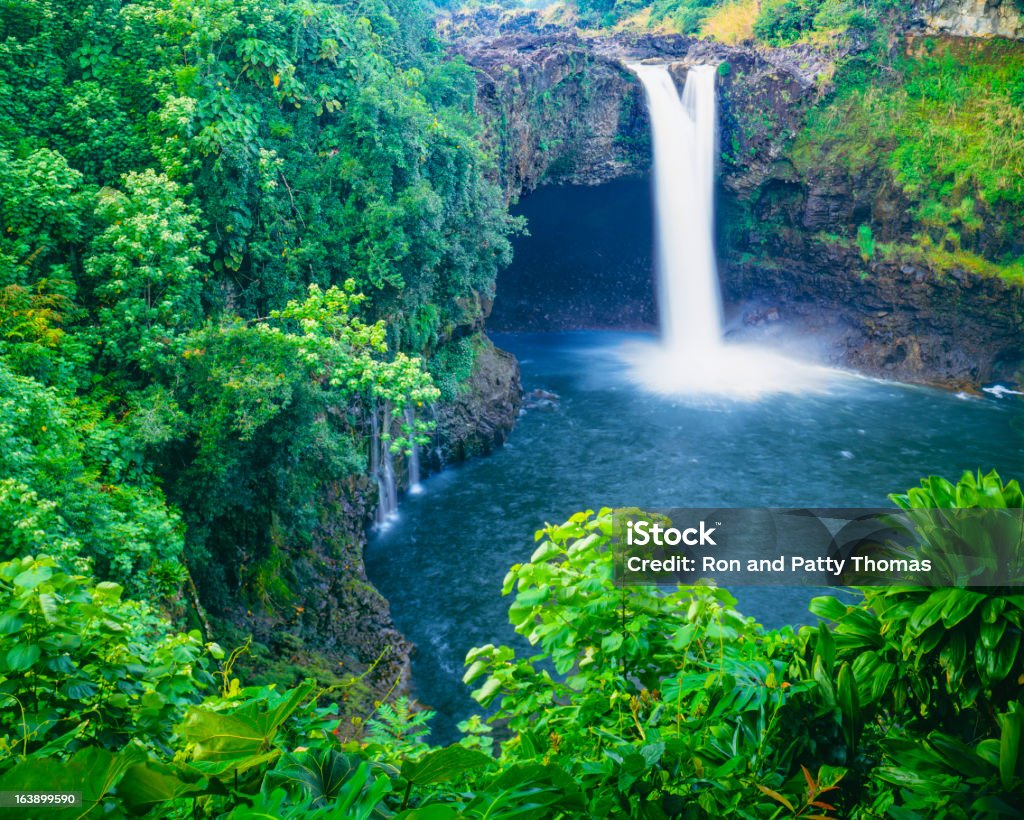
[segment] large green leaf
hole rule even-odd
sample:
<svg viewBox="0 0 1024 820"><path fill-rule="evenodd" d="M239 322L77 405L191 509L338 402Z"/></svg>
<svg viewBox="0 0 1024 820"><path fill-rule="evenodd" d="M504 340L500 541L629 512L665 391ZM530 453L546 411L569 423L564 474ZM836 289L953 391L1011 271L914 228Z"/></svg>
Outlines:
<svg viewBox="0 0 1024 820"><path fill-rule="evenodd" d="M145 751L135 746L129 746L116 753L97 747L89 747L80 750L67 762L51 758L30 758L20 763L0 778L0 791L78 791L82 793L82 806L59 809L47 807L39 811L27 810L20 816L54 818L98 816L106 813L102 805L128 769L146 759Z"/></svg>
<svg viewBox="0 0 1024 820"><path fill-rule="evenodd" d="M270 764L276 760L281 754L280 749L272 749L266 753L236 757L231 757L213 760L194 760L190 763L190 767L204 776L211 777L221 777L229 773L233 777L240 775L250 770Z"/></svg>
<svg viewBox="0 0 1024 820"><path fill-rule="evenodd" d="M939 654L940 663L946 672L948 688L952 689L959 685L967 669L967 657L968 651L967 638L961 630L950 635Z"/></svg>
<svg viewBox="0 0 1024 820"><path fill-rule="evenodd" d="M826 704L830 706L834 706L836 701L836 694L834 685L831 676L826 670L821 657L816 655L814 658L812 666L812 676L817 683L822 696Z"/></svg>
<svg viewBox="0 0 1024 820"><path fill-rule="evenodd" d="M493 699L502 687L502 680L496 677L489 677L481 687L472 692L472 697L484 706L487 706Z"/></svg>
<svg viewBox="0 0 1024 820"><path fill-rule="evenodd" d="M270 752L272 742L280 727L307 699L313 691L313 684L306 682L290 691L287 697L274 707L268 708L265 702L256 699L231 712L216 712L198 707L190 709L179 729L182 735L194 745L193 759L197 761L224 762L264 755Z"/></svg>
<svg viewBox="0 0 1024 820"><path fill-rule="evenodd" d="M18 613L14 612L6 612L0 616L0 635L9 635L18 632L24 624L24 617Z"/></svg>
<svg viewBox="0 0 1024 820"><path fill-rule="evenodd" d="M974 646L975 665L983 684L987 686L992 686L998 684L1006 678L1014 667L1017 660L1021 636L1020 632L1014 630L1006 632L995 649L989 649L980 641Z"/></svg>
<svg viewBox="0 0 1024 820"><path fill-rule="evenodd" d="M999 643L1003 635L1008 624L1007 620L1001 618L994 623L983 622L980 627L980 638L983 645L988 649L994 649Z"/></svg>
<svg viewBox="0 0 1024 820"><path fill-rule="evenodd" d="M1024 740L1024 711L1016 710L998 716L1000 727L999 768L1000 778L1004 788L1011 789L1015 781L1024 778L1024 757L1021 753L1022 740Z"/></svg>
<svg viewBox="0 0 1024 820"><path fill-rule="evenodd" d="M844 662L840 668L837 681L836 692L836 698L843 720L843 730L848 747L852 750L856 749L862 721L857 688L857 683L851 667L848 663Z"/></svg>
<svg viewBox="0 0 1024 820"><path fill-rule="evenodd" d="M142 814L152 809L157 805L185 797L211 793L226 793L225 789L218 784L205 778L183 777L190 774L186 767L177 767L148 761L129 767L118 785L117 793L129 810Z"/></svg>
<svg viewBox="0 0 1024 820"><path fill-rule="evenodd" d="M273 733L267 733L263 722L248 714L214 712L201 708L192 708L179 728L182 735L194 745L194 758L199 761L207 760L216 761L241 758L267 752Z"/></svg>
<svg viewBox="0 0 1024 820"><path fill-rule="evenodd" d="M809 607L810 612L822 618L837 622L843 619L843 618L852 607L836 598L832 596L822 596L813 598L810 602Z"/></svg>
<svg viewBox="0 0 1024 820"><path fill-rule="evenodd" d="M293 794L300 790L311 799L312 805L322 806L332 802L336 799L342 787L364 761L358 757L346 755L332 749L320 749L296 753L290 753L283 756L274 769L267 773L262 788L264 792L281 786Z"/></svg>
<svg viewBox="0 0 1024 820"><path fill-rule="evenodd" d="M485 788L481 790L465 809L462 816L472 818L486 818L496 820L540 820L561 815L578 817L587 815L583 798L578 784L563 770L556 765L520 764L511 766L504 771Z"/></svg>
<svg viewBox="0 0 1024 820"><path fill-rule="evenodd" d="M39 660L41 653L39 645L35 644L18 643L6 653L6 665L8 670L12 672L20 672L28 670Z"/></svg>
<svg viewBox="0 0 1024 820"><path fill-rule="evenodd" d="M494 762L493 758L480 752L456 744L430 753L417 761L404 761L401 768L402 777L417 785L446 782L465 772L486 767Z"/></svg>
<svg viewBox="0 0 1024 820"><path fill-rule="evenodd" d="M13 580L13 586L27 589L33 589L40 584L50 579L53 574L53 569L49 566L35 566L17 575Z"/></svg>
<svg viewBox="0 0 1024 820"><path fill-rule="evenodd" d="M942 610L941 618L944 626L948 629L953 628L967 617L980 605L986 600L986 595L975 591L964 589L956 589L947 591L947 598Z"/></svg>
<svg viewBox="0 0 1024 820"><path fill-rule="evenodd" d="M927 599L916 608L910 618L908 625L911 632L919 634L937 623L941 618L943 609L950 595L961 590L947 589L940 589L932 592Z"/></svg>

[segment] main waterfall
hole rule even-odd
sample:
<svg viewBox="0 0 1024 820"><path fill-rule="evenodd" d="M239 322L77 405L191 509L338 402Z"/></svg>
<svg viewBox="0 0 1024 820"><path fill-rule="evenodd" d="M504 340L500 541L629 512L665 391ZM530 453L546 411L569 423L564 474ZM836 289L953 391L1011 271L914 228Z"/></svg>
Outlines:
<svg viewBox="0 0 1024 820"><path fill-rule="evenodd" d="M657 216L659 304L662 336L665 346L683 356L710 356L721 343L721 306L713 243L714 177L717 130L715 87L716 69L712 66L696 66L688 72L682 100L666 65L638 65L633 68L645 86L649 103L654 155L656 212Z"/></svg>
<svg viewBox="0 0 1024 820"><path fill-rule="evenodd" d="M724 394L747 397L805 389L817 383L829 371L793 361L751 345L726 344L723 340L723 315L714 246L714 199L717 141L716 66L705 65L690 67L681 97L667 65L633 63L628 67L638 76L646 92L652 132L659 310L661 341L653 351L650 345L627 345L623 352L637 381L649 389L666 394Z"/></svg>

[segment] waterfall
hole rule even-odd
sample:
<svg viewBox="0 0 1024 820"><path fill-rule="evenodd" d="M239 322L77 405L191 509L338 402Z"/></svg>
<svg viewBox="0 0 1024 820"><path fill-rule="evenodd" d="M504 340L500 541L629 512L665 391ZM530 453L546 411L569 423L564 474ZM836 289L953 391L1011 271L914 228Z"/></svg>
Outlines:
<svg viewBox="0 0 1024 820"><path fill-rule="evenodd" d="M391 414L390 405L386 403L381 413L374 409L371 415L370 472L378 484L378 503L375 516L376 526L385 526L397 516L398 508L398 486L395 465L395 457L390 448L390 438L382 435L382 419L384 432L391 428ZM408 457L408 493L417 494L422 492L419 446L413 440ZM415 412L413 408L406 408L404 412L405 426L410 437L415 435Z"/></svg>
<svg viewBox="0 0 1024 820"><path fill-rule="evenodd" d="M667 65L633 65L647 93L653 140L658 259L659 307L663 344L676 354L689 358L706 357L721 345L722 328L719 287L713 242L714 185L717 133L715 78L717 73L715 66L697 66L689 69L681 100Z"/></svg>
<svg viewBox="0 0 1024 820"><path fill-rule="evenodd" d="M667 65L629 64L645 89L652 132L660 343L627 343L616 351L629 368L631 377L647 390L676 395L722 395L734 398L756 398L771 393L804 391L823 384L827 369L797 362L751 344L726 343L723 339L723 315L714 246L714 200L717 135L716 66L690 66L681 96ZM807 339L801 339L801 355L806 355Z"/></svg>
<svg viewBox="0 0 1024 820"><path fill-rule="evenodd" d="M410 439L410 449L408 457L408 493L413 494L418 494L422 492L419 446L415 441L416 429L415 409L410 406L405 409L405 419Z"/></svg>
<svg viewBox="0 0 1024 820"><path fill-rule="evenodd" d="M394 458L388 442L384 442L382 449L382 467L378 481L380 496L377 518L380 523L390 520L397 514L398 505L397 498L397 484L394 466Z"/></svg>
<svg viewBox="0 0 1024 820"><path fill-rule="evenodd" d="M370 473L375 477L378 487L378 503L374 520L378 526L387 524L397 513L397 485L394 467L394 457L390 450L389 441L382 437L380 420L376 408L371 414L371 430ZM386 430L390 414L386 406L382 414Z"/></svg>

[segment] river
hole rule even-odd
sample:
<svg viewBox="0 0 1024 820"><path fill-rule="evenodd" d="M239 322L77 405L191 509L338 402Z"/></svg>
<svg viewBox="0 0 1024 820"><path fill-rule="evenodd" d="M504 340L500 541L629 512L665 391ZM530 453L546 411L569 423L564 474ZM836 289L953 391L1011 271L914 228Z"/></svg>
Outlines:
<svg viewBox="0 0 1024 820"><path fill-rule="evenodd" d="M435 711L435 739L451 740L456 723L479 709L460 680L467 649L491 642L521 646L506 619L509 600L499 594L509 565L526 560L535 548L533 533L547 522L562 522L576 511L611 505L652 508L733 506L828 507L884 506L887 493L906 490L928 473L955 479L965 470L996 469L1006 478L1024 476L1024 403L1016 396L961 397L941 391L834 373L814 390L763 396L755 400L708 395L685 398L647 392L638 387L627 360L616 354L650 340L642 333L574 332L557 334L495 334L495 342L520 358L525 389L543 388L561 396L556 409L527 411L503 449L426 479L423 494L403 498L396 520L372 536L366 555L369 578L389 601L396 626L418 646L413 659L414 695ZM807 590L768 588L737 590L741 610L769 627L810 622Z"/></svg>

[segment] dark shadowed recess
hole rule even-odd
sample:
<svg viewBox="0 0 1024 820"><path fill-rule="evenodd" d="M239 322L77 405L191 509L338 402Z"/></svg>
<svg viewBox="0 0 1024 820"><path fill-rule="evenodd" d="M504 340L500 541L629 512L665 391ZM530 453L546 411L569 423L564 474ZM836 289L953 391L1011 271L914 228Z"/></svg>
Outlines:
<svg viewBox="0 0 1024 820"><path fill-rule="evenodd" d="M527 218L529 234L514 241L514 262L498 276L497 297L488 327L499 331L544 331L574 329L650 329L656 325L652 251L652 215L650 181L646 178L619 179L597 186L544 186L524 197L513 211Z"/></svg>

